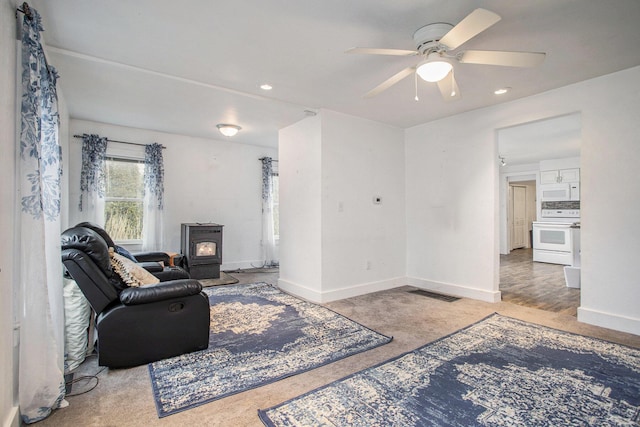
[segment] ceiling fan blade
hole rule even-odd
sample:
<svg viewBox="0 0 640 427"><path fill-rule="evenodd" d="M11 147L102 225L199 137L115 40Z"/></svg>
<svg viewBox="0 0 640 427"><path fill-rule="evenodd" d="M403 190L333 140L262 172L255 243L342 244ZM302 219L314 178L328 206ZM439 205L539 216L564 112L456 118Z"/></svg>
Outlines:
<svg viewBox="0 0 640 427"><path fill-rule="evenodd" d="M461 98L460 92L457 84L455 80L453 70L445 77L445 78L437 82L438 87L444 100L447 101L451 101L456 100Z"/></svg>
<svg viewBox="0 0 640 427"><path fill-rule="evenodd" d="M416 55L419 53L414 50L386 49L380 48L361 48L355 47L347 50L345 53L366 54L380 55L403 56L411 56Z"/></svg>
<svg viewBox="0 0 640 427"><path fill-rule="evenodd" d="M518 67L533 67L542 63L545 58L546 54L539 52L523 52L501 51L470 50L464 52L459 60L462 63L466 63L492 65Z"/></svg>
<svg viewBox="0 0 640 427"><path fill-rule="evenodd" d="M468 15L438 41L452 50L458 47L496 23L502 18L495 13L485 9L479 8L473 11Z"/></svg>
<svg viewBox="0 0 640 427"><path fill-rule="evenodd" d="M415 72L415 67L408 67L397 73L376 87L365 94L363 98L370 98L375 96L397 83L409 75Z"/></svg>

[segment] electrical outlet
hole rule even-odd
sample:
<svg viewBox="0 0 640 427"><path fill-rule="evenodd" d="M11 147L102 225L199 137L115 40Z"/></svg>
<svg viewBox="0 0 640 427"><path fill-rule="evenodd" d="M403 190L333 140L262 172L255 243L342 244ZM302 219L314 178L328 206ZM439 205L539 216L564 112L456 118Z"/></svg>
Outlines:
<svg viewBox="0 0 640 427"><path fill-rule="evenodd" d="M367 270L371 270L371 261L367 260L365 263L365 269Z"/></svg>

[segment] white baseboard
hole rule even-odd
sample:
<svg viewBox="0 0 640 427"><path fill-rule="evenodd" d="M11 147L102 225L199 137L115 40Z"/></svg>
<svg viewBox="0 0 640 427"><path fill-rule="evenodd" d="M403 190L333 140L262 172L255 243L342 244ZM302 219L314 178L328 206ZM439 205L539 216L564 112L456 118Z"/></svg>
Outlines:
<svg viewBox="0 0 640 427"><path fill-rule="evenodd" d="M4 420L4 422L3 427L19 427L20 425L20 416L19 409L17 406L13 406L15 407L12 407Z"/></svg>
<svg viewBox="0 0 640 427"><path fill-rule="evenodd" d="M446 283L426 280L413 277L407 277L407 285L413 286L421 289L459 297L469 298L492 303L499 302L501 301L501 291L489 291L482 289L472 288L464 286Z"/></svg>
<svg viewBox="0 0 640 427"><path fill-rule="evenodd" d="M317 291L296 283L282 279L278 279L278 286L283 290L297 296L316 303L323 303L352 297L390 289L407 285L405 276L381 281L365 283L333 290L321 292Z"/></svg>
<svg viewBox="0 0 640 427"><path fill-rule="evenodd" d="M640 335L640 319L622 316L615 314L603 312L582 307L578 307L577 312L577 317L578 321L615 330Z"/></svg>
<svg viewBox="0 0 640 427"><path fill-rule="evenodd" d="M291 294L312 302L319 303L321 302L322 296L320 292L296 283L282 279L278 279L278 287L282 290Z"/></svg>

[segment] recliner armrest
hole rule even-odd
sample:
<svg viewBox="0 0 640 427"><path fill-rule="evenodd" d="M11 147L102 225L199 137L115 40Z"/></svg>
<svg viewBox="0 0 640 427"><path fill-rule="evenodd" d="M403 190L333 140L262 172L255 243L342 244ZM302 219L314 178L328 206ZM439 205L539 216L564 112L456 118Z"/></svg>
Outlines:
<svg viewBox="0 0 640 427"><path fill-rule="evenodd" d="M162 252L156 251L158 252L147 252L137 253L131 254L135 257L136 261L140 263L145 262L162 262L166 266L168 266L170 262L170 256L166 252Z"/></svg>
<svg viewBox="0 0 640 427"><path fill-rule="evenodd" d="M139 287L130 287L125 289L120 293L119 298L124 305L136 305L149 303L166 300L174 298L185 297L198 294L202 291L202 286L197 280L191 279L177 280Z"/></svg>
<svg viewBox="0 0 640 427"><path fill-rule="evenodd" d="M146 270L151 273L157 272L161 272L164 270L164 266L158 262L154 262L150 261L148 262L138 262L139 265Z"/></svg>

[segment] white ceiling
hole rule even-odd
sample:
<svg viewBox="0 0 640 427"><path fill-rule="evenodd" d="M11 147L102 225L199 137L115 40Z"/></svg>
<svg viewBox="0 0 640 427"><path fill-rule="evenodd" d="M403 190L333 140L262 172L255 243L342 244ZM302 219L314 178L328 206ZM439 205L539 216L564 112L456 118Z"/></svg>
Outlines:
<svg viewBox="0 0 640 427"><path fill-rule="evenodd" d="M574 113L503 128L498 130L498 153L509 166L536 163L543 160L579 157L581 149L581 113Z"/></svg>
<svg viewBox="0 0 640 427"><path fill-rule="evenodd" d="M207 138L221 138L215 127L217 123L234 123L243 129L232 141L277 147L277 130L305 117L305 110L315 111L325 108L405 128L443 117L535 94L601 75L640 65L640 1L636 0L348 0L248 0L228 1L192 0L186 1L130 0L34 0L30 3L42 14L49 61L58 68L61 77L59 81L72 118L82 119ZM362 95L398 71L419 61L417 57L394 57L344 54L345 50L355 46L413 49L412 32L428 23L445 22L456 24L478 6L498 13L502 20L458 49L543 51L548 54L542 65L532 69L460 64L454 70L463 99L444 103L435 85L419 82L420 101L414 101L414 82L411 76L374 98L364 99ZM499 98L492 92L503 85L513 89ZM274 86L273 90L265 93L258 86L265 82Z"/></svg>

